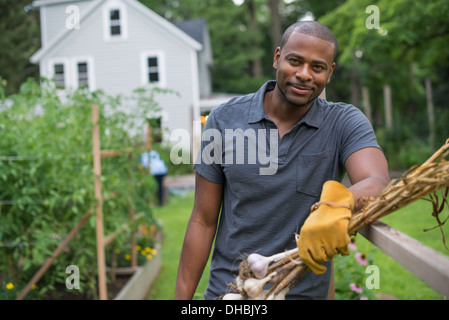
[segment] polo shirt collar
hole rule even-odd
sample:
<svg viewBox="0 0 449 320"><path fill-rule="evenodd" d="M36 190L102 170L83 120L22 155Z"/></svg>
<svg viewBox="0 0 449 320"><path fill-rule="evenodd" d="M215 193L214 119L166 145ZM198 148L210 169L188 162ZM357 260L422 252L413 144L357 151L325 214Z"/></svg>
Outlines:
<svg viewBox="0 0 449 320"><path fill-rule="evenodd" d="M264 119L269 119L264 109L264 104L263 104L265 93L269 91L273 90L277 82L272 80L266 82L254 95L253 99L251 100L250 109L248 120L248 123L255 123L260 121Z"/></svg>
<svg viewBox="0 0 449 320"><path fill-rule="evenodd" d="M269 119L264 109L263 100L264 100L264 96L267 91L273 90L276 84L276 81L272 80L266 82L255 94L251 102L250 106L250 110L248 119L248 123L255 123L263 120L264 119ZM323 103L321 98L316 98L313 103L311 107L304 117L297 124L305 123L310 126L314 127L319 128L323 122Z"/></svg>
<svg viewBox="0 0 449 320"><path fill-rule="evenodd" d="M323 102L321 98L317 97L314 101L311 107L304 117L299 121L299 124L303 122L312 127L319 128L323 122L324 121Z"/></svg>

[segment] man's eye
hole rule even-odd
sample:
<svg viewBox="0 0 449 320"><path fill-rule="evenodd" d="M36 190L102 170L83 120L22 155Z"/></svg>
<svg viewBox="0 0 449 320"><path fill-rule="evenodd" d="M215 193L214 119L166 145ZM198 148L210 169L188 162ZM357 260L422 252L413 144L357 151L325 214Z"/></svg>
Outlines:
<svg viewBox="0 0 449 320"><path fill-rule="evenodd" d="M324 67L320 65L315 65L314 68L320 70L324 70Z"/></svg>

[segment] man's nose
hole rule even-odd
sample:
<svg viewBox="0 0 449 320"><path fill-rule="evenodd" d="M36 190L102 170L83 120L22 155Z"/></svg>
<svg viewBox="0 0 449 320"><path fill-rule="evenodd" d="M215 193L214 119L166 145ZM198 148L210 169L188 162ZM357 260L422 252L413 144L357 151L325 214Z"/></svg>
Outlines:
<svg viewBox="0 0 449 320"><path fill-rule="evenodd" d="M299 79L304 82L309 81L313 78L312 77L308 64L304 64L300 66L297 69L295 76Z"/></svg>

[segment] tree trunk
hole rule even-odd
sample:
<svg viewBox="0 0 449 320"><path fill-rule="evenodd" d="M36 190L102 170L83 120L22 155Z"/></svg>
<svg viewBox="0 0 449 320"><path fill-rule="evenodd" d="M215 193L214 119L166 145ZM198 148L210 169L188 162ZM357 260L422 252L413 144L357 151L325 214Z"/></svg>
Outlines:
<svg viewBox="0 0 449 320"><path fill-rule="evenodd" d="M280 44L282 37L282 29L280 16L279 12L280 0L269 0L269 4L271 20L271 37L272 43L273 53Z"/></svg>
<svg viewBox="0 0 449 320"><path fill-rule="evenodd" d="M351 104L358 108L360 107L360 83L358 75L358 67L356 66L352 68L351 73Z"/></svg>
<svg viewBox="0 0 449 320"><path fill-rule="evenodd" d="M426 78L425 81L426 92L427 108L428 113L429 129L429 143L430 141L431 150L435 150L435 120L434 109L432 91L432 86L430 78Z"/></svg>
<svg viewBox="0 0 449 320"><path fill-rule="evenodd" d="M370 102L369 95L369 90L367 87L363 87L362 90L362 95L364 110L364 112L371 124L372 122L372 115Z"/></svg>
<svg viewBox="0 0 449 320"><path fill-rule="evenodd" d="M392 113L391 94L391 87L388 85L384 85L383 89L384 93L384 102L385 114L385 118L386 128L388 129L392 129Z"/></svg>
<svg viewBox="0 0 449 320"><path fill-rule="evenodd" d="M256 10L254 2L254 0L247 0L247 6L249 13L250 16L251 30L255 35L259 35L259 28L256 16ZM255 77L259 77L263 75L262 60L261 56L256 55L252 62L252 75ZM257 39L253 41L255 42L254 43L257 48L260 48L260 44L258 40Z"/></svg>

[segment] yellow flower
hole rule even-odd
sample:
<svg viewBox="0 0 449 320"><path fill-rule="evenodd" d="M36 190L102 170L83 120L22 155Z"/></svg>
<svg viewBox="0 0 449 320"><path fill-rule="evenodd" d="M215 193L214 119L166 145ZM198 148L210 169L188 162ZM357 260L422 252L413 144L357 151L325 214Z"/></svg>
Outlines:
<svg viewBox="0 0 449 320"><path fill-rule="evenodd" d="M31 288L31 290L37 289L36 288L36 284L33 284Z"/></svg>
<svg viewBox="0 0 449 320"><path fill-rule="evenodd" d="M139 245L136 246L136 251L141 251L141 246Z"/></svg>
<svg viewBox="0 0 449 320"><path fill-rule="evenodd" d="M146 255L147 254L146 250L142 250L140 252L142 255Z"/></svg>
<svg viewBox="0 0 449 320"><path fill-rule="evenodd" d="M154 257L150 254L146 255L146 256L148 260L152 260L153 258Z"/></svg>
<svg viewBox="0 0 449 320"><path fill-rule="evenodd" d="M151 252L153 255L157 255L158 251L155 249L150 250L153 252Z"/></svg>
<svg viewBox="0 0 449 320"><path fill-rule="evenodd" d="M150 247L146 247L145 250L146 253L150 253L152 249Z"/></svg>
<svg viewBox="0 0 449 320"><path fill-rule="evenodd" d="M131 255L129 254L125 254L125 258L126 260L130 260L131 259Z"/></svg>
<svg viewBox="0 0 449 320"><path fill-rule="evenodd" d="M6 289L10 290L14 288L14 284L10 282L11 283L6 284Z"/></svg>

